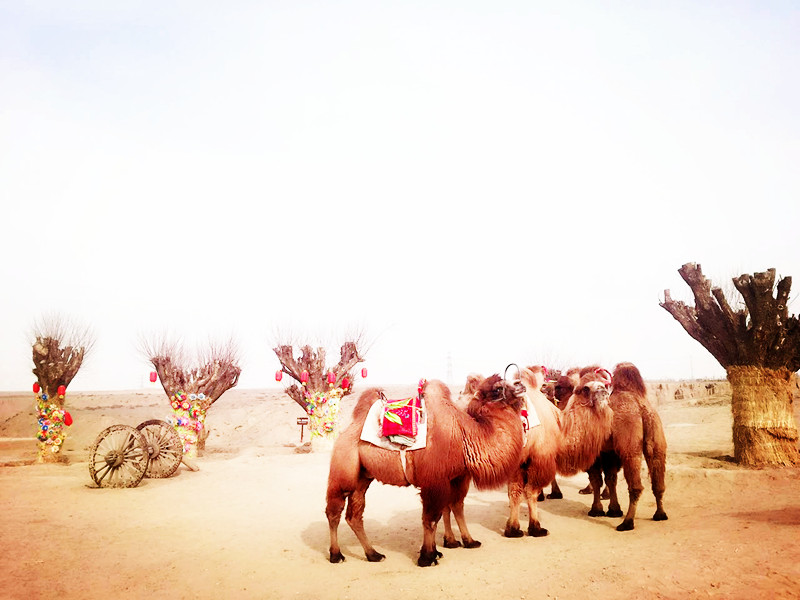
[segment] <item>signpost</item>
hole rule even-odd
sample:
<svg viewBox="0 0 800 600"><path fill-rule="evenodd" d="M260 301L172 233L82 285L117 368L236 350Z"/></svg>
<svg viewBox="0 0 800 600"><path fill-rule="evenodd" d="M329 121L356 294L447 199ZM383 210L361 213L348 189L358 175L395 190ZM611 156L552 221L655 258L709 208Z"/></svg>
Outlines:
<svg viewBox="0 0 800 600"><path fill-rule="evenodd" d="M298 417L297 420L297 424L301 426L301 430L300 443L302 444L303 440L304 426L308 424L309 422L309 418L307 417Z"/></svg>

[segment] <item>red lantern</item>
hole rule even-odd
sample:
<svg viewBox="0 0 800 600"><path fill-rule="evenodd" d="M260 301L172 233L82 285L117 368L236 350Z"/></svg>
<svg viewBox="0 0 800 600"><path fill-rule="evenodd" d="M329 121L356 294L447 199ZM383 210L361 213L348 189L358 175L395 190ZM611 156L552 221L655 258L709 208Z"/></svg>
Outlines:
<svg viewBox="0 0 800 600"><path fill-rule="evenodd" d="M308 371L304 370L305 371L302 371L300 375L300 379L301 383L307 383L309 379L309 375Z"/></svg>
<svg viewBox="0 0 800 600"><path fill-rule="evenodd" d="M157 372L155 371L151 371L149 377L150 382L156 382L157 380Z"/></svg>
<svg viewBox="0 0 800 600"><path fill-rule="evenodd" d="M350 383L349 379L346 377L344 377L342 381L342 389L346 390L349 389Z"/></svg>
<svg viewBox="0 0 800 600"><path fill-rule="evenodd" d="M63 385L61 385L57 388L57 392L59 396L61 396L65 395L66 389L67 388Z"/></svg>
<svg viewBox="0 0 800 600"><path fill-rule="evenodd" d="M277 370L275 374L275 379L278 383L279 382L282 380L282 372L281 370Z"/></svg>
<svg viewBox="0 0 800 600"><path fill-rule="evenodd" d="M363 369L362 367L361 374L362 378L366 378L368 372L366 367L364 367Z"/></svg>
<svg viewBox="0 0 800 600"><path fill-rule="evenodd" d="M330 371L329 371L327 375L327 382L333 385L336 381L336 376L334 372Z"/></svg>
<svg viewBox="0 0 800 600"><path fill-rule="evenodd" d="M33 385L33 392L35 393L39 393L41 389L40 384L37 382L36 381Z"/></svg>
<svg viewBox="0 0 800 600"><path fill-rule="evenodd" d="M63 421L65 425L70 426L73 422L73 420L70 413L69 412L65 412Z"/></svg>

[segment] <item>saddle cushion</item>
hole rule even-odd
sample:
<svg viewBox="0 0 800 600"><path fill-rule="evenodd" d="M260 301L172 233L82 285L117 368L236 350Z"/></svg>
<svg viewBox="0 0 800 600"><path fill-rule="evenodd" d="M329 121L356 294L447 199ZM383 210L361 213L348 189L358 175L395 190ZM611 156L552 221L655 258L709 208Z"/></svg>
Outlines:
<svg viewBox="0 0 800 600"><path fill-rule="evenodd" d="M408 437L414 439L418 435L421 407L421 401L419 397L411 397L400 400L392 400L385 403L381 424L381 433L382 437L397 436Z"/></svg>

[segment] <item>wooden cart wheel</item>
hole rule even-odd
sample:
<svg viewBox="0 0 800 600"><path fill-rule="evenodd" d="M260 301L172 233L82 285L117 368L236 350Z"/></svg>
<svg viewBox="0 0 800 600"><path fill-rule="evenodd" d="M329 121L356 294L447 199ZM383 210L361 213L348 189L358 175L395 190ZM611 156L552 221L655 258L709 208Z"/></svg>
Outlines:
<svg viewBox="0 0 800 600"><path fill-rule="evenodd" d="M183 458L183 445L177 431L170 423L160 420L147 420L136 427L144 436L148 447L149 461L145 476L152 478L166 478L171 476L177 471Z"/></svg>
<svg viewBox="0 0 800 600"><path fill-rule="evenodd" d="M98 486L115 488L136 487L144 476L149 460L149 454L144 436L135 428L125 425L112 425L100 433L90 449L89 470L92 478Z"/></svg>

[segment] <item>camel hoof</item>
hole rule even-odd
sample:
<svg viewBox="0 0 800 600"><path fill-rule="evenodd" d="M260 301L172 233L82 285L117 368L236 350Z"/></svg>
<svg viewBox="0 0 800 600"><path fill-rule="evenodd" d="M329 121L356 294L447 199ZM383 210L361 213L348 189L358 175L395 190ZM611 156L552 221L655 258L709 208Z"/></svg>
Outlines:
<svg viewBox="0 0 800 600"><path fill-rule="evenodd" d="M588 516L593 517L600 517L605 516L605 512L602 508L598 509L593 508L589 511Z"/></svg>
<svg viewBox="0 0 800 600"><path fill-rule="evenodd" d="M444 539L443 543L444 547L449 549L461 547L463 545L458 540L452 539L453 540Z"/></svg>
<svg viewBox="0 0 800 600"><path fill-rule="evenodd" d="M593 494L593 490L590 484L584 488L578 491L579 494L586 495Z"/></svg>
<svg viewBox="0 0 800 600"><path fill-rule="evenodd" d="M622 517L623 515L621 508L614 508L616 509L609 508L605 515L608 517Z"/></svg>
<svg viewBox="0 0 800 600"><path fill-rule="evenodd" d="M661 521L668 520L668 518L667 514L663 511L658 511L654 514L653 519L655 521Z"/></svg>
<svg viewBox="0 0 800 600"><path fill-rule="evenodd" d="M517 527L506 526L504 533L504 536L508 538L520 538L524 535L521 529Z"/></svg>
<svg viewBox="0 0 800 600"><path fill-rule="evenodd" d="M563 494L560 492L553 492L545 496L549 499L563 499Z"/></svg>
<svg viewBox="0 0 800 600"><path fill-rule="evenodd" d="M537 528L529 527L528 531L528 535L532 537L545 537L550 533L547 529L539 527Z"/></svg>
<svg viewBox="0 0 800 600"><path fill-rule="evenodd" d="M418 566L422 567L426 567L434 565L438 565L438 558L444 556L439 552L435 550L429 554L421 551L417 562Z"/></svg>
<svg viewBox="0 0 800 600"><path fill-rule="evenodd" d="M369 562L379 562L383 561L386 557L382 554L376 551L374 551L367 554L366 557Z"/></svg>
<svg viewBox="0 0 800 600"><path fill-rule="evenodd" d="M616 527L617 531L629 531L634 529L634 525L633 520L625 520L618 526Z"/></svg>
<svg viewBox="0 0 800 600"><path fill-rule="evenodd" d="M481 542L476 540L470 540L469 542L465 541L463 544L464 548L472 549L481 547Z"/></svg>
<svg viewBox="0 0 800 600"><path fill-rule="evenodd" d="M339 552L333 553L335 552L331 552L330 555L330 562L334 564L338 563L343 562L345 561L345 557Z"/></svg>

